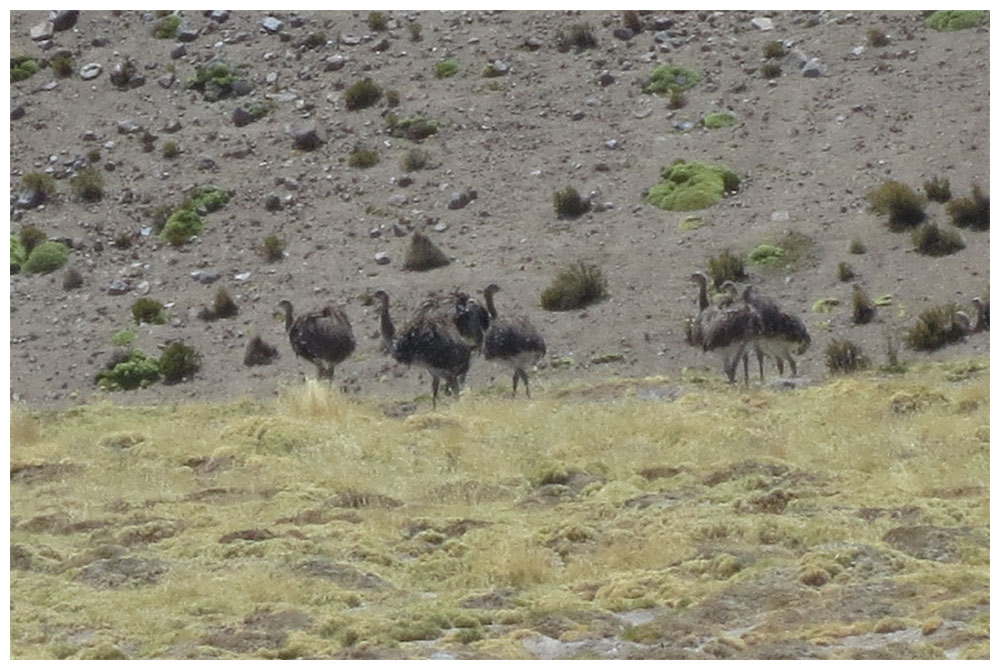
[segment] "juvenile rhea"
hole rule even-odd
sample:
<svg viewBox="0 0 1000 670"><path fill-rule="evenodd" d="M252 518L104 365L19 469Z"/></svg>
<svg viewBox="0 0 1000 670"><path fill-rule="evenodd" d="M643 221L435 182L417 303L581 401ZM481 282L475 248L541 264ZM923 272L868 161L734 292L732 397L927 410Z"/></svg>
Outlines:
<svg viewBox="0 0 1000 670"><path fill-rule="evenodd" d="M513 369L513 387L512 394L515 398L519 379L523 381L526 395L530 399L529 383L526 369L534 366L546 354L546 346L543 337L528 319L522 315L499 317L494 302L494 294L501 289L496 283L487 286L484 290L487 311L489 315L489 327L486 332L483 348L485 359L500 362Z"/></svg>

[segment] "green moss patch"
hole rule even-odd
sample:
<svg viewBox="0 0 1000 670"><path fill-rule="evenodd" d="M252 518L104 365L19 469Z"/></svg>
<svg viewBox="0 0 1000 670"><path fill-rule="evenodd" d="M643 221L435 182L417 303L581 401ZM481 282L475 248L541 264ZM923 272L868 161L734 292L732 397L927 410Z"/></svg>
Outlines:
<svg viewBox="0 0 1000 670"><path fill-rule="evenodd" d="M698 163L689 163L679 160L661 171L661 182L650 189L647 196L647 201L662 209L676 211L689 211L707 208L720 200L728 193L738 189L739 177L726 166L717 166Z"/></svg>
<svg viewBox="0 0 1000 670"><path fill-rule="evenodd" d="M925 25L930 28L941 31L954 31L976 27L984 23L988 17L988 12L983 10L940 10L932 13L925 21Z"/></svg>
<svg viewBox="0 0 1000 670"><path fill-rule="evenodd" d="M34 248L22 265L22 270L26 273L33 274L37 273L42 274L54 271L62 267L68 261L69 251L66 246L58 242L43 242ZM12 249L12 261L13 259L13 247Z"/></svg>
<svg viewBox="0 0 1000 670"><path fill-rule="evenodd" d="M678 65L661 65L655 68L648 82L644 88L644 92L662 95L677 91L683 91L691 88L699 82L701 77L698 72Z"/></svg>
<svg viewBox="0 0 1000 670"><path fill-rule="evenodd" d="M736 117L732 114L725 112L708 113L701 121L702 126L708 129L718 129L734 125L737 121Z"/></svg>

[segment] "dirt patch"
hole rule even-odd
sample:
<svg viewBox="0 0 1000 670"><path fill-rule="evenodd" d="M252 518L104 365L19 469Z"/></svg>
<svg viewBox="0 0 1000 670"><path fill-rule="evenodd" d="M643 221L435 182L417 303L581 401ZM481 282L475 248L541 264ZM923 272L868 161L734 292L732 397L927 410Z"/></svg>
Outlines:
<svg viewBox="0 0 1000 670"><path fill-rule="evenodd" d="M20 483L31 484L63 478L71 476L83 469L82 465L58 463L12 463L10 467L10 483Z"/></svg>
<svg viewBox="0 0 1000 670"><path fill-rule="evenodd" d="M91 563L83 568L78 575L77 579L96 589L110 589L149 586L158 583L161 576L169 570L168 564L162 561L154 559L144 559L133 557L117 557L106 559L100 559Z"/></svg>
<svg viewBox="0 0 1000 670"><path fill-rule="evenodd" d="M885 533L882 539L896 549L916 558L948 563L954 562L959 559L959 548L957 544L957 540L968 536L970 532L968 528L944 528L930 525L896 527Z"/></svg>
<svg viewBox="0 0 1000 670"><path fill-rule="evenodd" d="M294 568L295 572L332 581L347 589L370 589L379 590L391 588L391 584L372 573L365 573L350 565L341 563L335 563L322 559L315 559L301 562Z"/></svg>

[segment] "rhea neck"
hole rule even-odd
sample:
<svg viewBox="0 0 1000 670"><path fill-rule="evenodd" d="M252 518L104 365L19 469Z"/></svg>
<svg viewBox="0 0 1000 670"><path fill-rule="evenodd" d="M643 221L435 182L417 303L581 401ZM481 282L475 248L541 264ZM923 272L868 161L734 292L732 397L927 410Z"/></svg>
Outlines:
<svg viewBox="0 0 1000 670"><path fill-rule="evenodd" d="M380 301L380 330L382 338L388 348L391 352L395 333L395 329L389 313L389 297L384 291L380 291L376 296Z"/></svg>
<svg viewBox="0 0 1000 670"><path fill-rule="evenodd" d="M486 303L486 307L491 320L496 319L498 315L494 302L494 295L500 288L494 284L492 284L484 290L484 295Z"/></svg>
<svg viewBox="0 0 1000 670"><path fill-rule="evenodd" d="M293 316L293 308L291 304L288 300L284 300L278 305L284 310L285 316L285 328L286 332L290 330L293 324L294 319Z"/></svg>
<svg viewBox="0 0 1000 670"><path fill-rule="evenodd" d="M707 294L707 279L702 273L697 273L692 275L692 279L698 284L699 288L698 305L699 303L699 311L703 311L710 305Z"/></svg>

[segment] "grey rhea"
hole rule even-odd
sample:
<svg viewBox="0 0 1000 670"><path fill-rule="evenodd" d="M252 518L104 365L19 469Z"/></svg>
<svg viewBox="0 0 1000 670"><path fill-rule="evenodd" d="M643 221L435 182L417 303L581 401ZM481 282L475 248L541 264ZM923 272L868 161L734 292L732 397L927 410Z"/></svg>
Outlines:
<svg viewBox="0 0 1000 670"><path fill-rule="evenodd" d="M499 316L495 307L494 296L501 288L493 282L483 290L489 319L489 327L485 334L483 349L485 359L502 363L513 369L513 383L512 396L516 398L516 391L519 379L523 381L526 395L530 399L529 383L526 369L533 367L546 354L546 345L543 337L530 321L524 315Z"/></svg>
<svg viewBox="0 0 1000 670"><path fill-rule="evenodd" d="M383 342L388 352L395 360L408 366L415 365L426 370L432 377L432 401L435 408L441 379L445 380L446 392L458 396L462 380L469 369L471 349L454 324L454 317L449 314L436 313L432 310L422 310L397 333L389 312L389 295L383 290L377 290L373 296L380 301L380 331Z"/></svg>
<svg viewBox="0 0 1000 670"><path fill-rule="evenodd" d="M754 349L758 361L761 381L764 379L763 360L765 355L773 356L780 375L784 375L784 361L788 362L793 376L797 376L797 363L791 354L802 355L811 345L811 338L804 323L800 318L781 309L774 300L757 294L755 287L747 286L744 291L744 301L747 307L756 311L760 319L761 331L754 339Z"/></svg>
<svg viewBox="0 0 1000 670"><path fill-rule="evenodd" d="M295 317L293 313L293 306L289 300L281 300L277 306L285 312L285 329L294 353L316 365L319 378L324 378L332 382L335 366L347 359L354 351L356 344L351 325L343 310L333 305L327 305L318 311L308 312Z"/></svg>
<svg viewBox="0 0 1000 670"><path fill-rule="evenodd" d="M699 346L706 352L713 351L721 356L724 371L730 383L734 382L739 361L744 359L744 370L745 384L749 384L745 356L747 348L761 329L760 318L755 312L744 305L730 304L723 306L711 305L707 295L708 276L701 272L697 272L691 275L691 280L697 284L699 289L698 302L700 313L692 320L688 340L694 346Z"/></svg>

